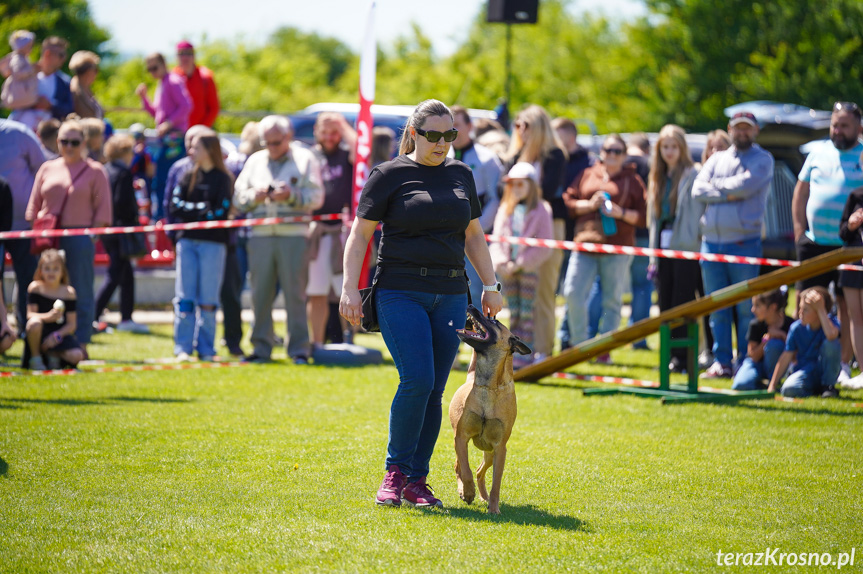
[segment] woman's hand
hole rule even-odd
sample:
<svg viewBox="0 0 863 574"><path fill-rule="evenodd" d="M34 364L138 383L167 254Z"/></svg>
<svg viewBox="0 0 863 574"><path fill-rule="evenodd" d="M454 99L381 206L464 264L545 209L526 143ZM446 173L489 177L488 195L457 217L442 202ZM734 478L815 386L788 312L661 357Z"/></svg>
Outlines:
<svg viewBox="0 0 863 574"><path fill-rule="evenodd" d="M483 314L489 317L494 317L502 310L503 304L503 298L501 293L490 291L484 291L481 298L482 310Z"/></svg>
<svg viewBox="0 0 863 574"><path fill-rule="evenodd" d="M140 97L146 97L148 89L146 84L144 83L140 83L137 87L135 91L136 94Z"/></svg>
<svg viewBox="0 0 863 574"><path fill-rule="evenodd" d="M362 317L362 300L358 288L343 288L339 304L339 311L341 315L349 323L354 326L360 326Z"/></svg>
<svg viewBox="0 0 863 574"><path fill-rule="evenodd" d="M599 211L602 207L606 199L604 191L598 191L589 199L590 211Z"/></svg>

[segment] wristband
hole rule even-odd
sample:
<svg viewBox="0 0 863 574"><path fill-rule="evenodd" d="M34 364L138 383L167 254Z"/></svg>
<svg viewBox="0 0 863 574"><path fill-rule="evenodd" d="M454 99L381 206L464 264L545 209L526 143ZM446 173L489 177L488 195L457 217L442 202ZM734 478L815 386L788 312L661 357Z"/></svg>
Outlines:
<svg viewBox="0 0 863 574"><path fill-rule="evenodd" d="M63 337L59 332L55 332L54 335L55 340L58 344L59 343L62 341Z"/></svg>

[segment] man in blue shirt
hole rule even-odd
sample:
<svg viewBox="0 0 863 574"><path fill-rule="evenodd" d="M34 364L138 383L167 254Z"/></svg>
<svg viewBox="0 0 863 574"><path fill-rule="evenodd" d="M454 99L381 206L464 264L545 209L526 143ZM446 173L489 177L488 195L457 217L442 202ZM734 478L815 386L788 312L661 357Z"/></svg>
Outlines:
<svg viewBox="0 0 863 574"><path fill-rule="evenodd" d="M28 230L32 227L25 217L25 212L33 186L35 175L45 160L39 141L27 126L16 121L0 118L0 176L6 179L11 189L12 203L11 230L16 231ZM38 259L30 253L31 239L10 239L4 241L5 251L10 252L18 286L18 299L16 305L17 329L22 334L26 323L27 287L32 280L37 264ZM0 257L0 279L5 271L4 260Z"/></svg>
<svg viewBox="0 0 863 574"><path fill-rule="evenodd" d="M859 140L861 133L861 110L856 104L848 102L838 102L834 105L830 126L830 142L824 142L809 154L799 175L792 201L792 214L798 258L801 262L842 247L843 243L839 235L839 224L844 207L850 192L863 185L863 171L860 160L863 147ZM850 362L853 355L850 332L850 319L842 292L838 285L839 271L836 269L827 273L798 282L797 287L798 294L809 287L818 286L829 288L830 282L834 284L842 336L840 338L842 362L840 383L850 377Z"/></svg>
<svg viewBox="0 0 863 574"><path fill-rule="evenodd" d="M732 147L711 156L697 176L692 189L692 198L706 205L700 221L702 236L702 253L762 257L761 231L768 190L773 177L774 163L772 155L755 143L759 128L754 115L748 112L739 112L730 119L728 131L732 139ZM707 378L729 378L733 375L732 364L732 309L729 307L710 314L710 324L714 339L713 351L715 362L703 376ZM759 271L759 266L709 261L702 261L701 266L705 290L709 294L734 284L755 278ZM753 317L749 299L736 304L737 320L737 365L741 364L747 353L746 331Z"/></svg>

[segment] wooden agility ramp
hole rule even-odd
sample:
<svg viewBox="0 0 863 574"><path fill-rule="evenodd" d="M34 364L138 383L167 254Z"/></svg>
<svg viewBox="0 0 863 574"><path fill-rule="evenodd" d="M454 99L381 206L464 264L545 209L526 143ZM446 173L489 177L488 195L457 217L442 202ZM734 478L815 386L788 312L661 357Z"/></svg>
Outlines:
<svg viewBox="0 0 863 574"><path fill-rule="evenodd" d="M559 354L515 371L514 380L521 382L534 382L598 355L642 339L660 330L662 338L662 357L669 356L670 328L685 322L689 326L687 339L682 345L693 346L692 336L697 340L697 320L702 316L737 303L764 292L830 271L842 264L860 261L863 257L863 247L839 249L806 261L797 266L780 269L728 287L696 300L670 309L656 317L644 319L631 326L582 343ZM761 398L765 391L750 391L711 393L697 393L697 369L691 352L688 368L689 382L687 386L669 385L667 363L661 366L662 378L658 389L590 389L599 393L630 392L661 397L663 401L724 400L738 400L742 398Z"/></svg>

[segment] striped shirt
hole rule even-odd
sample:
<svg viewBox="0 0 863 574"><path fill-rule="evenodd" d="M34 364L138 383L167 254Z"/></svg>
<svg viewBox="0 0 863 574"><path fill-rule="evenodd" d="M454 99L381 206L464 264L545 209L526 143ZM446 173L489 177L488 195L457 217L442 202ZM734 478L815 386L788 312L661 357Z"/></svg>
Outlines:
<svg viewBox="0 0 863 574"><path fill-rule="evenodd" d="M810 184L810 195L805 209L809 228L805 233L812 241L824 245L843 245L839 234L839 224L847 198L854 189L863 186L863 169L861 169L861 156L863 145L859 142L850 150L838 150L831 141L826 141L809 154L798 177L799 180Z"/></svg>

